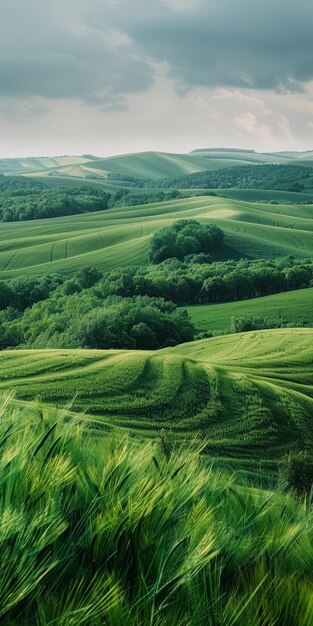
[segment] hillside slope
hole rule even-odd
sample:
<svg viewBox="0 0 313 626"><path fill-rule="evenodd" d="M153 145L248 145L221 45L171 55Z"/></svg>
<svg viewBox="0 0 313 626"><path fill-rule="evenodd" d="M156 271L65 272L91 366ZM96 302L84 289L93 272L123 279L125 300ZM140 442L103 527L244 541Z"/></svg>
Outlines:
<svg viewBox="0 0 313 626"><path fill-rule="evenodd" d="M203 223L215 223L225 231L225 247L220 254L221 258L251 257L256 258L289 255L304 257L313 256L313 205L274 205L248 202L205 196L127 208L115 208L108 211L58 218L2 224L0 235L0 278L12 278L21 275L36 275L54 272L71 274L81 267L93 265L101 269L110 269L118 266L146 264L148 260L149 241L154 232L182 218L194 218Z"/></svg>
<svg viewBox="0 0 313 626"><path fill-rule="evenodd" d="M231 325L231 318L234 316L264 316L271 320L281 319L288 323L295 323L302 326L306 324L313 326L313 288L308 288L276 294L268 296L233 302L229 302L220 304L198 305L186 307L196 328L200 331L214 331L225 330L230 331Z"/></svg>
<svg viewBox="0 0 313 626"><path fill-rule="evenodd" d="M144 435L155 436L162 427L179 437L195 436L200 433L208 442L207 449L213 455L243 463L256 459L271 462L287 451L298 447L313 446L312 414L313 410L313 329L288 329L227 336L187 344L157 352L64 350L9 351L0 353L0 394L14 389L17 398L29 401L38 398L45 403L62 406L73 399L72 410L87 411L93 421L103 425L123 427Z"/></svg>
<svg viewBox="0 0 313 626"><path fill-rule="evenodd" d="M106 178L109 173L115 173L146 178L158 178L176 176L188 174L206 169L219 169L225 167L263 162L279 162L288 160L285 156L270 157L253 153L222 151L210 151L206 154L200 151L188 154L179 154L159 152L151 152L133 153L104 158L90 157L45 157L14 159L0 159L0 173L11 174L19 174L44 175L83 178L88 178L94 176L100 178Z"/></svg>
<svg viewBox="0 0 313 626"><path fill-rule="evenodd" d="M86 157L76 156L63 156L59 157L40 157L18 158L14 158L0 159L0 174L21 175L25 174L30 175L42 172L47 172L57 170L61 168L72 168L79 167L83 164L87 164L93 160Z"/></svg>

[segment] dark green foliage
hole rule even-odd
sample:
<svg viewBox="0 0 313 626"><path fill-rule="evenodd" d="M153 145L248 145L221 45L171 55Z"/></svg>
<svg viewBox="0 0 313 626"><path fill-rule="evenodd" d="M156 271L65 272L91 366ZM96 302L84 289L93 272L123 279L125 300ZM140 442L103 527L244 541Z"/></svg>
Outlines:
<svg viewBox="0 0 313 626"><path fill-rule="evenodd" d="M11 281L10 285L13 296L11 303L17 309L22 311L31 306L35 303L48 298L51 294L54 291L62 284L64 279L58 275L49 275L38 278L33 278L21 277Z"/></svg>
<svg viewBox="0 0 313 626"><path fill-rule="evenodd" d="M133 193L126 189L121 189L112 195L98 188L83 187L75 188L63 188L51 189L47 186L32 179L19 176L0 176L0 221L7 222L57 217L104 210L117 206L132 206L175 199L184 196L177 190L163 191L150 191L138 193Z"/></svg>
<svg viewBox="0 0 313 626"><path fill-rule="evenodd" d="M0 220L4 222L37 219L63 216L95 211L106 210L109 206L109 202L111 195L99 189L82 188L76 189L61 188L56 190L49 189L35 183L31 186L32 181L21 187L19 177L14 177L11 186L4 187L3 192L0 185Z"/></svg>
<svg viewBox="0 0 313 626"><path fill-rule="evenodd" d="M38 303L17 318L12 327L12 315L9 310L3 312L0 321L2 347L14 347L19 344L37 347L77 347L100 348L156 349L194 340L194 328L187 313L183 311L177 311L175 305L161 298L150 298L146 296L139 296L132 298L111 297L107 298L100 297L98 289L81 290L75 281L68 281L47 299ZM66 291L69 285L74 287L71 295ZM11 333L15 328L13 339Z"/></svg>
<svg viewBox="0 0 313 626"><path fill-rule="evenodd" d="M283 458L280 464L280 478L283 483L286 484L287 488L294 491L299 495L308 495L313 488L313 451L310 452L304 451L294 452Z"/></svg>
<svg viewBox="0 0 313 626"><path fill-rule="evenodd" d="M131 183L137 187L189 189L268 189L297 192L301 192L308 188L312 187L313 177L312 168L298 165L266 164L260 165L248 165L215 170L203 171L171 178L166 178L159 180L150 179L146 180L128 177L128 184ZM110 178L115 179L116 175L111 173Z"/></svg>
<svg viewBox="0 0 313 626"><path fill-rule="evenodd" d="M66 281L56 274L39 278L18 278L8 284L0 283L0 298L2 292L2 312L0 317L1 347L12 347L22 344L30 346L36 345L53 347L71 347L80 346L101 347L156 348L193 339L193 331L183 314L175 313L175 305L214 302L234 301L294 289L296 284L300 286L309 286L313 277L313 265L310 259L304 261L291 258L283 258L273 261L232 261L210 264L181 262L177 259L169 259L158 265L144 268L132 267L116 269L103 275L94 267L82 268L76 275ZM282 316L270 320L256 316L236 316L231 324L233 332L290 326ZM160 326L158 321L159 313L167 316ZM164 323L168 330L168 334L163 330ZM22 317L18 312L25 310Z"/></svg>
<svg viewBox="0 0 313 626"><path fill-rule="evenodd" d="M47 186L40 182L31 178L26 177L22 176L5 176L0 173L0 193L7 192L13 193L33 192L34 190L38 191L42 190L47 189Z"/></svg>
<svg viewBox="0 0 313 626"><path fill-rule="evenodd" d="M153 203L163 202L178 199L184 197L184 194L179 192L178 190L162 191L163 190L153 191L154 190L136 193L126 189L121 189L111 196L109 203L109 207L124 207L135 206Z"/></svg>
<svg viewBox="0 0 313 626"><path fill-rule="evenodd" d="M13 304L14 300L14 294L12 289L9 285L2 281L0 283L0 310L4 309Z"/></svg>
<svg viewBox="0 0 313 626"><path fill-rule="evenodd" d="M172 301L179 305L236 301L287 291L303 287L309 287L313 279L313 264L311 259L295 259L291 257L284 257L273 260L247 260L205 263L202 255L192 255L183 262L176 259L167 259L156 266L119 268L105 274L99 285L98 291L107 296L112 295L125 296L147 295L154 297L162 297Z"/></svg>
<svg viewBox="0 0 313 626"><path fill-rule="evenodd" d="M83 318L78 332L76 336L80 346L88 348L96 348L100 349L111 348L144 349L156 349L194 340L194 329L187 314L183 312L177 312L173 306L161 299L153 299L140 296L136 298L116 298L112 300L108 299L103 302L103 306L92 310Z"/></svg>
<svg viewBox="0 0 313 626"><path fill-rule="evenodd" d="M213 251L223 243L224 235L222 230L215 225L202 225L195 220L180 220L169 227L166 227L155 233L151 240L150 249L150 260L154 263L160 263L167 259L174 258L182 260L191 255L197 255L203 253L207 254Z"/></svg>
<svg viewBox="0 0 313 626"><path fill-rule="evenodd" d="M278 328L282 328L291 325L286 323L282 318L276 319L253 315L245 315L241 316L236 316L232 317L231 322L231 332L237 333L253 331L254 330L261 330Z"/></svg>
<svg viewBox="0 0 313 626"><path fill-rule="evenodd" d="M75 280L82 289L86 289L91 287L95 285L99 281L103 275L97 268L93 267L86 267L80 269L75 276Z"/></svg>
<svg viewBox="0 0 313 626"><path fill-rule="evenodd" d="M57 275L50 275L39 278L18 278L8 284L0 282L0 302L3 309L0 316L1 348L21 345L47 347L87 347L152 349L192 340L194 336L194 330L185 314L175 312L176 306L198 303L236 301L291 290L298 286L310 286L313 276L313 264L311 260L300 260L289 257L268 261L230 261L210 264L198 262L192 257L190 263L169 259L156 266L121 268L102 274L94 267L83 268L67 280ZM233 332L285 327L292 325L281 315L274 319L255 316L236 316L231 323Z"/></svg>

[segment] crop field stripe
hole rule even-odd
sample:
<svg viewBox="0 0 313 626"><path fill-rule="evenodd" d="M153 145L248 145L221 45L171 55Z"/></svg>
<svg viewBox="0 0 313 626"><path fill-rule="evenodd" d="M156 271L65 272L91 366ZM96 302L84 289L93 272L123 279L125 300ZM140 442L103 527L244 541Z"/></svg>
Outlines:
<svg viewBox="0 0 313 626"><path fill-rule="evenodd" d="M14 391L16 400L30 402L36 398L48 406L72 404L72 411L84 411L97 428L118 427L146 436L157 436L160 427L183 440L187 437L198 438L203 428L209 448L228 459L238 457L275 463L284 451L298 445L299 438L313 446L312 412L313 406L313 329L281 329L218 337L155 352L147 351L29 350L0 352L0 393Z"/></svg>
<svg viewBox="0 0 313 626"><path fill-rule="evenodd" d="M226 236L226 245L243 256L251 254L262 257L291 254L302 257L313 255L313 209L310 218L307 205L304 209L290 205L275 205L275 209L271 206L223 198L201 197L192 198L126 208L122 207L100 212L42 220L34 220L30 222L6 223L2 225L0 236L0 279L16 277L22 275L37 275L53 272L58 272L69 275L86 265L94 265L103 270L131 264L140 265L148 263L147 250L149 240L154 232L178 219L192 217L203 223L215 223L224 229ZM296 228L290 228L291 221Z"/></svg>

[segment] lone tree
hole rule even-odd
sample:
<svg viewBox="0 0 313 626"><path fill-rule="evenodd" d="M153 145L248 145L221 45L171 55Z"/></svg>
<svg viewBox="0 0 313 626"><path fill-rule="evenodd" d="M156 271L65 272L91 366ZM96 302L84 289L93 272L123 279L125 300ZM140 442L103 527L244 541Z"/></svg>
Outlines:
<svg viewBox="0 0 313 626"><path fill-rule="evenodd" d="M155 233L151 240L150 253L150 260L156 264L170 258L176 258L182 261L191 255L198 255L202 253L209 254L222 244L224 240L224 234L222 230L215 225L202 225L195 220L180 220L169 227L166 227Z"/></svg>

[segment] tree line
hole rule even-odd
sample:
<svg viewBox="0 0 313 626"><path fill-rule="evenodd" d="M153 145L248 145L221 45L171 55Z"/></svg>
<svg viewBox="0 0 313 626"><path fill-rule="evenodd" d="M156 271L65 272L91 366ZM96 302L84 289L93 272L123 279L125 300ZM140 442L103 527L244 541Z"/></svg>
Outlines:
<svg viewBox="0 0 313 626"><path fill-rule="evenodd" d="M191 174L182 175L175 177L159 179L142 179L131 176L122 175L113 173L109 174L110 181L115 181L130 186L154 188L199 189L244 189L277 190L298 192L305 191L305 187L312 187L312 183L313 171L311 167L296 165L268 164L263 164L259 165L249 165L201 171Z"/></svg>
<svg viewBox="0 0 313 626"><path fill-rule="evenodd" d="M46 185L25 177L18 177L0 176L0 221L7 222L41 219L73 215L90 212L106 210L115 207L134 206L171 200L184 196L178 191L174 190L162 191L143 191L138 193L125 189L117 189L116 193L109 193L100 188L92 188L87 186L68 188L60 187L56 189L51 189Z"/></svg>
<svg viewBox="0 0 313 626"><path fill-rule="evenodd" d="M104 274L97 288L106 296L115 295L125 297L131 297L139 295L147 295L151 297L160 297L172 301L179 306L185 305L227 302L248 299L313 286L313 259L296 259L292 257L285 257L272 260L248 260L217 262L209 264L199 262L199 256L195 262L183 262L176 259L167 260L156 266L118 268Z"/></svg>
<svg viewBox="0 0 313 626"><path fill-rule="evenodd" d="M20 278L0 285L0 349L19 346L30 347L69 347L155 349L193 340L195 336L195 330L187 312L176 308L183 305L213 302L223 302L267 295L298 288L313 286L313 259L302 260L291 257L283 257L274 260L230 261L207 264L184 262L174 259L165 261L156 266L119 268L103 274L93 267L82 269L70 278L54 275L37 278ZM233 332L269 326L261 320L234 319Z"/></svg>

